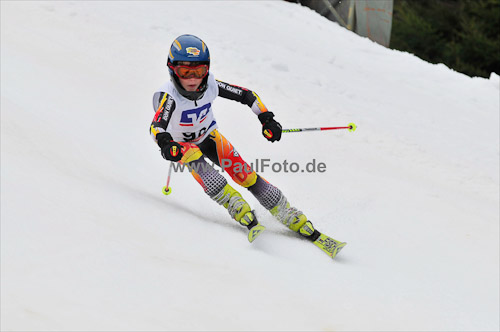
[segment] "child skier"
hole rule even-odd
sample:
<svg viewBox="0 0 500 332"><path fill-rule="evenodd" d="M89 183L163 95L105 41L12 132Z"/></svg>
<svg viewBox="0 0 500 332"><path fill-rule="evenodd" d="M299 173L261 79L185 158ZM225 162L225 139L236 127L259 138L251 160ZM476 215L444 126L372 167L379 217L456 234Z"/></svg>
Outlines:
<svg viewBox="0 0 500 332"><path fill-rule="evenodd" d="M344 244L329 238L314 229L313 225L302 212L291 206L287 199L279 189L268 182L251 169L234 147L219 131L212 109L212 103L217 96L237 101L250 107L262 124L262 133L269 142L279 141L281 137L282 127L274 118L274 114L269 112L256 93L247 89L216 80L210 70L210 57L208 48L202 40L192 35L180 35L171 45L167 64L171 80L167 82L153 95L153 106L156 112L150 128L150 133L161 149L161 154L165 159L187 165L191 173L209 197L227 209L231 217L249 229L248 239L251 243L265 228L258 221L253 211L240 193L228 184L225 178L206 161L205 157L224 169L237 184L248 189L265 208L281 222L294 231L309 239L321 248L317 241L327 242L321 246L329 246L327 253L334 256Z"/></svg>

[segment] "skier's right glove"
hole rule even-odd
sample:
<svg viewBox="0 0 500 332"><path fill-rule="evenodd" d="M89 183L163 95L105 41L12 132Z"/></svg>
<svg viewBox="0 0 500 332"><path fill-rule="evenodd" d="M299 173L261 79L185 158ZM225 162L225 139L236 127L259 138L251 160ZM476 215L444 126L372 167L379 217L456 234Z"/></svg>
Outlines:
<svg viewBox="0 0 500 332"><path fill-rule="evenodd" d="M183 155L182 150L181 152L182 147L179 143L175 142L170 134L165 132L166 133L160 133L156 135L157 141L160 148L162 156L164 159L176 162L181 160Z"/></svg>
<svg viewBox="0 0 500 332"><path fill-rule="evenodd" d="M260 114L259 113L258 117L263 126L262 129L263 136L270 142L279 141L281 137L282 131L282 125L273 119L274 115L273 113L268 111Z"/></svg>

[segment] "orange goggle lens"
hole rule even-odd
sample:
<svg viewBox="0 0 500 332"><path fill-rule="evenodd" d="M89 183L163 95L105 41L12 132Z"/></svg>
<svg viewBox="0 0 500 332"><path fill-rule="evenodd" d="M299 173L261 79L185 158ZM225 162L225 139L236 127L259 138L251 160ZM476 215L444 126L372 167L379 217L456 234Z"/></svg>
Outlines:
<svg viewBox="0 0 500 332"><path fill-rule="evenodd" d="M200 65L192 67L190 66L186 66L181 65L173 67L174 71L179 77L184 79L193 78L203 78L207 75L208 71L208 66L206 65Z"/></svg>

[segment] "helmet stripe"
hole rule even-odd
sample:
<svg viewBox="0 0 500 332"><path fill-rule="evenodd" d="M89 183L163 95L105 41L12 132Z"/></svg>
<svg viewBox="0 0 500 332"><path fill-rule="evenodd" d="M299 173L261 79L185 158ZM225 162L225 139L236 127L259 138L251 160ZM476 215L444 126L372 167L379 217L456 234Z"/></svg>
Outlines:
<svg viewBox="0 0 500 332"><path fill-rule="evenodd" d="M182 46L181 45L177 40L178 39L174 40L174 46L176 46L177 50L180 51L182 50Z"/></svg>

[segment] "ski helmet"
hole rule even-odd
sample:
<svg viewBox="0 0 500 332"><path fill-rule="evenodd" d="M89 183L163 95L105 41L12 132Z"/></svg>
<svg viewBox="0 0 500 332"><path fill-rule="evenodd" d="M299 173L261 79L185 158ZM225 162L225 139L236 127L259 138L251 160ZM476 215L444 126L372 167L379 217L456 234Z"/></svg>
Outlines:
<svg viewBox="0 0 500 332"><path fill-rule="evenodd" d="M209 51L205 43L199 38L193 35L186 34L180 36L175 39L170 48L167 64L171 79L174 85L181 95L191 100L197 100L201 98L207 89L208 73L210 62L210 56ZM190 66L207 65L207 70L197 91L186 91L180 83L179 78L175 70L175 68L180 62L189 62Z"/></svg>

